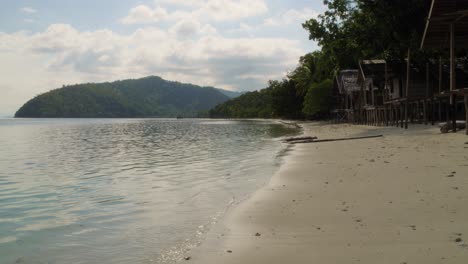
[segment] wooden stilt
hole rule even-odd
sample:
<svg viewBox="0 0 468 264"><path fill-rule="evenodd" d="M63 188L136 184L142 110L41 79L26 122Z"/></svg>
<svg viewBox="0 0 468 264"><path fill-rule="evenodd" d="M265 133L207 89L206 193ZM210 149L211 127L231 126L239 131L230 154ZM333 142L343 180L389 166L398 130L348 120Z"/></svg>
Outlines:
<svg viewBox="0 0 468 264"><path fill-rule="evenodd" d="M441 122L442 120L442 102L440 98L438 100L438 121Z"/></svg>
<svg viewBox="0 0 468 264"><path fill-rule="evenodd" d="M448 124L450 121L450 102L446 102L445 105L445 112L446 118L445 120Z"/></svg>
<svg viewBox="0 0 468 264"><path fill-rule="evenodd" d="M404 128L405 126L405 109L407 109L408 103L407 105L407 101L405 104L401 104L400 109L401 113L400 111L400 124L401 128Z"/></svg>
<svg viewBox="0 0 468 264"><path fill-rule="evenodd" d="M450 91L452 91L456 89L455 68L455 24L451 22L450 27ZM453 132L456 132L456 96L451 94L450 98L450 102L452 113L452 126Z"/></svg>
<svg viewBox="0 0 468 264"><path fill-rule="evenodd" d="M434 125L435 123L435 101L433 97L432 96L430 102L431 108L430 106L431 112L431 125Z"/></svg>
<svg viewBox="0 0 468 264"><path fill-rule="evenodd" d="M427 103L426 99L423 103L423 116L424 124L427 125L428 125L427 110Z"/></svg>
<svg viewBox="0 0 468 264"><path fill-rule="evenodd" d="M466 135L468 135L468 94L465 93L464 96L465 113L466 117L465 116L466 127L465 125L466 131Z"/></svg>
<svg viewBox="0 0 468 264"><path fill-rule="evenodd" d="M454 133L456 132L457 128L456 122L457 120L457 102L456 104L457 97L454 93L451 97L452 99L451 109L452 111L452 128Z"/></svg>
<svg viewBox="0 0 468 264"><path fill-rule="evenodd" d="M408 48L407 65L407 73L405 95L406 99L404 112L405 124L405 129L408 129L408 112L409 94L410 76L410 64L411 54L411 50L412 49Z"/></svg>

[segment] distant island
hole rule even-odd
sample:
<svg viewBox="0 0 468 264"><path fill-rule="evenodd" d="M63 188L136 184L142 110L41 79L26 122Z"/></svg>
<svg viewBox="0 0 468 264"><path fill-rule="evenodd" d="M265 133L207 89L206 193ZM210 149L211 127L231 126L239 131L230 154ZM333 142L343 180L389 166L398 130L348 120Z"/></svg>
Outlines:
<svg viewBox="0 0 468 264"><path fill-rule="evenodd" d="M55 118L59 117L68 118L116 118L145 117L206 117L210 109L219 104L241 95L241 93L224 90L211 87L201 87L197 85L168 81L156 76L142 78L102 83L89 83L66 86L39 95L25 103L15 114L15 118Z"/></svg>

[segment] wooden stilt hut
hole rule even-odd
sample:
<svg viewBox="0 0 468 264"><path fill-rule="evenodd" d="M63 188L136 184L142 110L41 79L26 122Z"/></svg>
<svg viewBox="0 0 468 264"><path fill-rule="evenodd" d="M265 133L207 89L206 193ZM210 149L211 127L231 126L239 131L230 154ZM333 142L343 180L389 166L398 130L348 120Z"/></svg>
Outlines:
<svg viewBox="0 0 468 264"><path fill-rule="evenodd" d="M427 20L421 44L421 49L426 49L449 50L449 87L444 87L443 77L444 73L443 59L441 58L439 62L439 89L436 98L440 101L445 98L448 103L450 116L453 131L455 132L457 128L457 120L459 105L464 105L466 133L468 136L468 87L467 70L462 67L457 67L456 51L468 47L468 0L432 0L431 6Z"/></svg>
<svg viewBox="0 0 468 264"><path fill-rule="evenodd" d="M358 70L354 69L349 69L340 71L336 78L335 82L338 93L340 97L339 102L339 108L334 111L339 120L345 121L352 122L357 122L356 118L356 114L358 110L360 103L360 87L357 82L358 76Z"/></svg>

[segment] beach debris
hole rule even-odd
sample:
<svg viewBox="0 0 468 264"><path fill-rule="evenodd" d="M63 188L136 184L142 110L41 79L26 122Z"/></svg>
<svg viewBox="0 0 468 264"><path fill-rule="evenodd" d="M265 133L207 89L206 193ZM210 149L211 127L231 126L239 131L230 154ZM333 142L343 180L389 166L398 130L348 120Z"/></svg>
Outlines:
<svg viewBox="0 0 468 264"><path fill-rule="evenodd" d="M305 140L314 140L318 138L314 136L306 136L302 137L295 137L287 138L281 141L286 142L300 141Z"/></svg>
<svg viewBox="0 0 468 264"><path fill-rule="evenodd" d="M225 251L228 253L232 253L234 251L230 250Z"/></svg>
<svg viewBox="0 0 468 264"><path fill-rule="evenodd" d="M440 123L439 125L441 133L448 133L449 131L453 131L453 125L450 121L449 123L445 122L444 123ZM456 130L460 130L465 128L466 126L466 122L464 121L456 121Z"/></svg>
<svg viewBox="0 0 468 264"><path fill-rule="evenodd" d="M260 237L261 235L261 234L257 232L255 235L256 237Z"/></svg>
<svg viewBox="0 0 468 264"><path fill-rule="evenodd" d="M455 239L455 242L459 243L463 241L463 239L459 237Z"/></svg>
<svg viewBox="0 0 468 264"><path fill-rule="evenodd" d="M330 142L337 141L353 140L366 139L384 137L382 136L384 135L375 135L371 136L354 137L346 138L336 138L332 139L310 140L303 140L295 141L291 142L291 144L310 143Z"/></svg>
<svg viewBox="0 0 468 264"><path fill-rule="evenodd" d="M451 174L447 176L449 178L454 177L454 174Z"/></svg>
<svg viewBox="0 0 468 264"><path fill-rule="evenodd" d="M408 227L411 227L413 231L416 231L416 225L411 225Z"/></svg>
<svg viewBox="0 0 468 264"><path fill-rule="evenodd" d="M189 260L192 258L189 256L185 257L184 256L184 260L188 261Z"/></svg>

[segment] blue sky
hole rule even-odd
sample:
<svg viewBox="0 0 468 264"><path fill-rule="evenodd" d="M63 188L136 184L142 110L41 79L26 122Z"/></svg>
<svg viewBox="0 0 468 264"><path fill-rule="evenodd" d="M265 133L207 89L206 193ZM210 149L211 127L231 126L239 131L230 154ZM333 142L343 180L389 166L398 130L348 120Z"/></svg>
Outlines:
<svg viewBox="0 0 468 264"><path fill-rule="evenodd" d="M308 33L301 28L302 22L324 11L322 0L301 0L295 1L273 0L101 0L66 1L62 0L20 0L12 1L0 0L0 72L4 75L0 79L0 115L11 115L26 101L36 95L65 84L106 81L155 75L168 79L241 91L253 90L263 88L269 79L278 79L295 66L299 56L318 48L313 42L308 40Z"/></svg>

